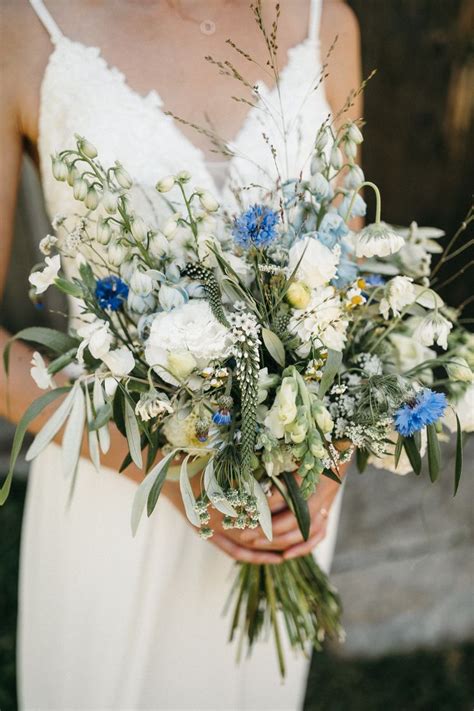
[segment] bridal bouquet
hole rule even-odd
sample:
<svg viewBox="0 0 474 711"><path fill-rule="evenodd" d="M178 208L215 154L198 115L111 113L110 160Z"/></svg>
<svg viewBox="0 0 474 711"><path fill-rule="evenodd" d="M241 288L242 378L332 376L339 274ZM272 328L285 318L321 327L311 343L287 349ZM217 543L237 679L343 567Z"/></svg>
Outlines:
<svg viewBox="0 0 474 711"><path fill-rule="evenodd" d="M430 254L439 252L440 230L413 225L404 230L381 222L379 189L365 179L354 159L362 134L357 124L349 121L336 131L327 123L317 132L309 179L296 178L281 184L237 215L224 212L209 192L195 187L187 171L160 179L156 187L168 212L156 225L148 224L132 207L132 180L122 165L103 167L92 144L78 136L75 147L52 158L55 179L68 182L81 210L55 218L57 234L41 240L45 261L29 275L34 300L52 284L70 297L75 316L68 334L45 328L28 328L15 337L40 344L49 361L35 351L30 374L45 392L26 412L15 434L9 472L1 493L4 502L24 435L31 421L52 401L61 398L59 407L35 438L27 453L28 461L40 454L63 426L64 473L73 492L84 433L87 437L91 461L100 468L100 453L109 449L109 422L113 422L127 440L129 452L121 470L132 462L144 472L130 515L134 534L144 513L153 514L166 476L178 478L186 514L205 540L214 534L209 525L211 507L221 512L223 528L261 528L270 540L273 526L267 497L276 488L294 511L303 537L309 536L308 500L323 475L339 481L339 467L354 454L361 472L368 462L403 474L422 471L425 452L429 477L435 482L442 468L439 441L449 431L458 432L454 490L458 487L462 464L462 430L456 402L466 430L474 427L468 405L473 395L474 338L457 324L457 312L447 307L430 284ZM309 642L318 648L325 637L341 636L339 598L311 555L274 566L239 564L231 636L238 631L251 647L267 626L273 629L282 675L284 668L280 626L283 622L292 646L306 650ZM352 218L366 213L360 189L373 189L377 202L376 221L356 233L348 228ZM55 387L54 374L75 365L68 386ZM334 188L333 176L342 172L345 177L339 188Z"/></svg>

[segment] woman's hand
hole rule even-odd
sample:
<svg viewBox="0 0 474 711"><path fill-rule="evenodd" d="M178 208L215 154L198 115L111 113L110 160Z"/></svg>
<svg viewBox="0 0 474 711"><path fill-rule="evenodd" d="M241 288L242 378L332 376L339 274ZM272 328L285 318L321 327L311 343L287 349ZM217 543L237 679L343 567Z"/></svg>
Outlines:
<svg viewBox="0 0 474 711"><path fill-rule="evenodd" d="M268 502L272 511L273 534L274 538L271 542L265 537L260 527L254 530L222 529L222 514L211 507L210 512L211 518L208 525L214 530L214 535L208 540L236 560L256 564L277 564L289 559L306 555L325 537L329 510L341 485L323 475L315 493L310 498L308 502L311 519L310 535L307 541L303 539L293 512L288 508L284 499L278 492L274 491ZM166 481L162 491L181 513L186 516L177 482ZM195 477L192 488L197 487L195 494L198 495L199 478Z"/></svg>

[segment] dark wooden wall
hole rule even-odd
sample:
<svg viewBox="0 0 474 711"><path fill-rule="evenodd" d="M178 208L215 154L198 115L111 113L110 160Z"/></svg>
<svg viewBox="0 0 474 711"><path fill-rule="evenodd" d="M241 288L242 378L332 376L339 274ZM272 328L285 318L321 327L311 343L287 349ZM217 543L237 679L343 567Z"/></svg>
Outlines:
<svg viewBox="0 0 474 711"><path fill-rule="evenodd" d="M368 75L373 68L378 70L365 91L365 138L363 160L366 176L378 184L382 190L384 219L389 222L408 225L414 219L421 225L433 225L444 229L448 236L454 233L462 221L471 203L474 186L474 0L347 0L360 21L364 75ZM448 286L443 295L454 305L458 305L472 293L473 270ZM467 256L463 255L442 269L442 281L467 262ZM474 233L472 229L463 238L465 243Z"/></svg>

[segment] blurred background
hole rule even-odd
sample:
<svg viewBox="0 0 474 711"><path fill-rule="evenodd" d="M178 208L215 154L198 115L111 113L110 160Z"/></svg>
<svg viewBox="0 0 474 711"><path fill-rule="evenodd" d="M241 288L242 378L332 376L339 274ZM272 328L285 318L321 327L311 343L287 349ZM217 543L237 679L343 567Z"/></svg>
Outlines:
<svg viewBox="0 0 474 711"><path fill-rule="evenodd" d="M472 551L474 524L474 437L465 444L465 472L457 499L452 498L452 451L444 448L445 473L434 486L425 477L408 482L402 477L369 468L362 476L351 471L347 483L332 577L343 598L347 644L330 648L313 658L305 708L338 711L471 710L474 705L474 565ZM364 74L377 70L365 93L364 169L367 177L381 187L385 221L405 225L412 221L445 229L444 245L461 224L471 204L474 178L474 0L347 0L360 19ZM37 312L25 297L28 271L39 258L37 244L49 229L35 170L25 158L16 222L16 239L5 299L1 308L0 321L13 332L32 324L64 323L62 302L48 303L55 313ZM0 710L15 709L15 637L18 558L22 512L28 467L21 461L10 498L0 516ZM466 303L463 315L467 324L472 317L472 250L447 263L441 272L442 294L454 307ZM0 422L0 477L5 475L13 431L7 423ZM461 237L464 243L473 238L472 228Z"/></svg>

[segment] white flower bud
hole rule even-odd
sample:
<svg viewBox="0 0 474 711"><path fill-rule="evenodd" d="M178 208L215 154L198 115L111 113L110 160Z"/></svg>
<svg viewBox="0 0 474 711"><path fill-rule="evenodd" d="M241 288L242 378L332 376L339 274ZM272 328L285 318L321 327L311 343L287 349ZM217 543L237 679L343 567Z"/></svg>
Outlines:
<svg viewBox="0 0 474 711"><path fill-rule="evenodd" d="M109 222L102 218L98 220L97 225L96 237L98 242L103 245L107 245L110 240L112 231Z"/></svg>
<svg viewBox="0 0 474 711"><path fill-rule="evenodd" d="M165 223L162 229L163 234L168 238L172 237L176 231L178 226L178 221L180 217L179 213L176 213L170 217Z"/></svg>
<svg viewBox="0 0 474 711"><path fill-rule="evenodd" d="M326 167L325 155L316 153L312 156L310 168L310 171L312 175L319 173Z"/></svg>
<svg viewBox="0 0 474 711"><path fill-rule="evenodd" d="M342 153L338 146L335 144L332 148L330 156L330 163L332 167L336 170L341 170L343 163L343 158Z"/></svg>
<svg viewBox="0 0 474 711"><path fill-rule="evenodd" d="M123 167L119 162L116 162L116 166L114 169L114 174L116 179L118 183L122 188L127 189L131 188L133 182L131 177L127 171Z"/></svg>
<svg viewBox="0 0 474 711"><path fill-rule="evenodd" d="M68 167L67 182L70 187L73 187L74 183L79 177L80 173L75 165L71 165L69 166Z"/></svg>
<svg viewBox="0 0 474 711"><path fill-rule="evenodd" d="M357 154L357 144L351 140L349 139L348 139L344 141L344 151L347 157L352 160L356 158Z"/></svg>
<svg viewBox="0 0 474 711"><path fill-rule="evenodd" d="M356 165L352 165L349 170L345 177L344 182L345 187L350 190L354 190L358 189L365 179L364 174L360 166Z"/></svg>
<svg viewBox="0 0 474 711"><path fill-rule="evenodd" d="M319 131L316 138L315 144L315 148L320 152L324 149L327 144L329 137L329 133L326 127L322 127Z"/></svg>
<svg viewBox="0 0 474 711"><path fill-rule="evenodd" d="M199 197L202 208L208 212L216 212L219 208L219 204L212 194L212 193L206 190L204 190L199 192Z"/></svg>
<svg viewBox="0 0 474 711"><path fill-rule="evenodd" d="M77 144L78 150L84 154L87 158L94 159L97 155L97 150L95 146L84 138L76 134Z"/></svg>
<svg viewBox="0 0 474 711"><path fill-rule="evenodd" d="M357 144L363 143L363 136L358 126L354 123L350 123L348 127L347 134L351 141Z"/></svg>
<svg viewBox="0 0 474 711"><path fill-rule="evenodd" d="M137 314L149 313L155 308L156 302L155 298L152 293L147 296L143 296L138 294L131 290L130 289L127 300L127 305L129 309Z"/></svg>
<svg viewBox="0 0 474 711"><path fill-rule="evenodd" d="M134 293L143 297L148 296L152 292L153 288L153 281L150 276L136 268L130 280L130 287Z"/></svg>
<svg viewBox="0 0 474 711"><path fill-rule="evenodd" d="M131 232L134 238L138 242L144 242L146 239L148 231L148 227L144 221L140 216L134 216L131 221Z"/></svg>
<svg viewBox="0 0 474 711"><path fill-rule="evenodd" d="M286 299L291 306L297 309L305 309L308 305L311 298L311 290L304 282L298 281L294 281L289 286L286 293Z"/></svg>
<svg viewBox="0 0 474 711"><path fill-rule="evenodd" d="M456 381L472 383L474 380L474 375L467 361L461 357L457 356L450 359L446 367L447 372L451 380Z"/></svg>
<svg viewBox="0 0 474 711"><path fill-rule="evenodd" d="M170 246L166 238L161 232L157 234L153 234L150 239L148 245L148 250L151 256L156 259L160 259L168 255L170 250Z"/></svg>
<svg viewBox="0 0 474 711"><path fill-rule="evenodd" d="M117 207L118 199L117 194L112 192L106 189L103 194L102 200L102 204L104 208L109 214L113 214L117 211Z"/></svg>
<svg viewBox="0 0 474 711"><path fill-rule="evenodd" d="M176 175L176 179L180 182L182 183L186 183L191 179L191 175L188 171L184 170L182 170Z"/></svg>
<svg viewBox="0 0 474 711"><path fill-rule="evenodd" d="M123 261L127 258L128 254L128 250L127 246L122 243L118 242L114 242L109 245L108 250L108 261L112 266L119 267Z"/></svg>
<svg viewBox="0 0 474 711"><path fill-rule="evenodd" d="M311 189L318 197L322 198L326 197L329 191L329 183L325 177L320 173L315 173L310 180L310 185Z"/></svg>
<svg viewBox="0 0 474 711"><path fill-rule="evenodd" d="M65 181L68 176L68 167L66 163L61 158L52 156L52 170L54 178L59 181Z"/></svg>
<svg viewBox="0 0 474 711"><path fill-rule="evenodd" d="M81 201L85 200L88 190L88 185L86 181L82 178L78 178L74 181L73 188L73 194L75 199Z"/></svg>
<svg viewBox="0 0 474 711"><path fill-rule="evenodd" d="M169 191L174 187L175 183L175 176L170 175L163 178L157 182L156 186L156 190L161 193L165 193Z"/></svg>
<svg viewBox="0 0 474 711"><path fill-rule="evenodd" d="M91 210L95 210L99 203L99 196L98 192L95 187L91 186L88 191L84 203L87 209Z"/></svg>

